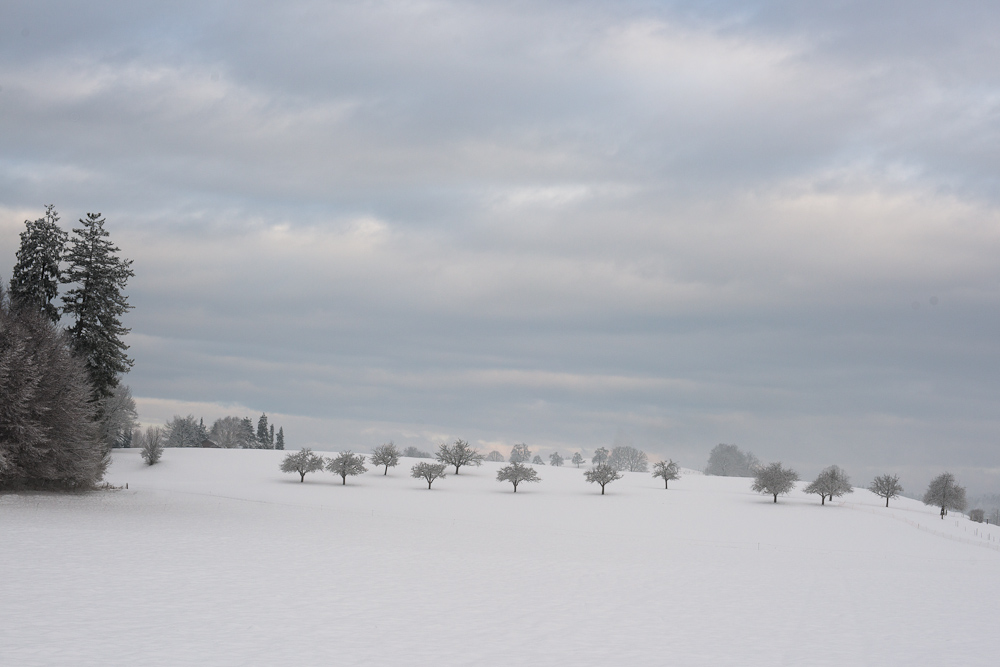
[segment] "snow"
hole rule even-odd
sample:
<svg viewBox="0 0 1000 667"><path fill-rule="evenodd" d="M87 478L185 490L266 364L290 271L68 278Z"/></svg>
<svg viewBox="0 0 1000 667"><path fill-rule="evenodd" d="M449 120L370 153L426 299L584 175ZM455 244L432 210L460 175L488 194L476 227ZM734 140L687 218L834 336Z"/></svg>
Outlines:
<svg viewBox="0 0 1000 667"><path fill-rule="evenodd" d="M748 479L709 477L687 471L667 489L648 474L630 473L607 487L607 496L583 479L582 468L538 466L542 482L518 487L494 481L499 464L489 463L437 480L432 490L409 476L410 458L383 477L381 468L342 482L328 472L309 474L304 484L277 469L283 452L167 449L161 464L147 468L135 450L116 451L107 481L130 488L82 495L12 494L0 496L0 665L508 665L533 664L612 665L993 665L1000 657L994 638L1000 611L1000 530L953 514L944 520L915 500L899 498L887 510L882 499L862 490L825 506L799 490L778 500L752 493Z"/></svg>

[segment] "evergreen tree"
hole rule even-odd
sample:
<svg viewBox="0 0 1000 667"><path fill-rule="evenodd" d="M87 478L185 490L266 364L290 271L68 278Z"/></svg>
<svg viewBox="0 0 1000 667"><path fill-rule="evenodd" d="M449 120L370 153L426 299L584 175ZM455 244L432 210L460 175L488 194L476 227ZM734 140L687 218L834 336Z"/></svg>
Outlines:
<svg viewBox="0 0 1000 667"><path fill-rule="evenodd" d="M276 435L275 446L276 450L285 450L285 445L284 438L283 427L280 427Z"/></svg>
<svg viewBox="0 0 1000 667"><path fill-rule="evenodd" d="M275 449L275 433L274 426L272 423L269 427L269 449Z"/></svg>
<svg viewBox="0 0 1000 667"><path fill-rule="evenodd" d="M20 246L16 254L17 259L10 282L10 298L16 306L41 312L54 324L58 324L60 313L53 301L57 297L61 275L60 263L65 249L67 234L58 225L59 216L50 204L46 209L45 216L34 221L25 221L26 230L20 234Z"/></svg>
<svg viewBox="0 0 1000 667"><path fill-rule="evenodd" d="M69 329L74 352L85 362L96 396L101 398L111 395L119 380L119 375L127 373L135 362L126 355L128 348L122 339L130 330L122 325L120 318L131 308L123 291L129 278L134 276L131 266L132 261L116 256L120 249L112 244L104 227L105 219L98 214L88 213L86 219L79 220L82 226L73 230L74 237L64 257L69 266L61 279L63 283L75 285L63 296L63 313L75 320Z"/></svg>
<svg viewBox="0 0 1000 667"><path fill-rule="evenodd" d="M269 448L270 439L268 421L266 413L263 413L259 419L257 425L256 437L260 448L264 449Z"/></svg>
<svg viewBox="0 0 1000 667"><path fill-rule="evenodd" d="M256 449L260 447L259 443L255 435L252 419L246 417L241 420L239 442L241 442L241 447L247 449Z"/></svg>
<svg viewBox="0 0 1000 667"><path fill-rule="evenodd" d="M110 460L108 451L103 444L94 419L95 405L90 399L92 391L82 361L71 354L66 339L42 312L23 309L11 309L0 286L0 490L22 488L56 488L75 489L88 488L100 480Z"/></svg>

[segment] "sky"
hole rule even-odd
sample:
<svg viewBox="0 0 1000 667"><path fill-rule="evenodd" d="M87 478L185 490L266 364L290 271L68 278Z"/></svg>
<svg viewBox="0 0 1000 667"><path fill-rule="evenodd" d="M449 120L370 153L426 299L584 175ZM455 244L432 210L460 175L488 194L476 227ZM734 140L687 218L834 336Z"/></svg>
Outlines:
<svg viewBox="0 0 1000 667"><path fill-rule="evenodd" d="M543 454L625 444L702 469L714 444L729 443L795 467L804 479L836 462L859 484L891 471L916 495L936 473L951 470L974 492L1000 492L1000 39L1000 7L992 2L272 2L61 2L8 0L0 11L0 279L8 280L23 225L54 203L66 230L89 211L103 213L113 240L134 264L126 323L134 368L127 378L144 423L163 423L173 416L267 415L285 429L288 445L366 451L386 440L427 450L460 437L489 452L523 442Z"/></svg>

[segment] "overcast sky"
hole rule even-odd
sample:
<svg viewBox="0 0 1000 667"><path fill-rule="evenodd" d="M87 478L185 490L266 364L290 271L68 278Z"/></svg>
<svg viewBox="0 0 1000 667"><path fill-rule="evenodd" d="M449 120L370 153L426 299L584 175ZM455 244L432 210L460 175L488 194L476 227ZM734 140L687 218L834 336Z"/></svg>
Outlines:
<svg viewBox="0 0 1000 667"><path fill-rule="evenodd" d="M135 368L127 378L146 424L189 413L206 418L267 413L285 429L290 447L367 450L384 441L430 449L442 440L467 439L485 451L522 442L545 453L626 443L700 469L713 445L724 441L797 467L803 478L837 462L862 485L881 472L899 472L908 491L918 493L931 476L948 468L974 491L1000 491L1000 6L993 2L230 2L62 2L6 0L0 14L0 277L8 280L23 223L54 203L66 229L87 212L102 212L121 253L135 262L127 323Z"/></svg>

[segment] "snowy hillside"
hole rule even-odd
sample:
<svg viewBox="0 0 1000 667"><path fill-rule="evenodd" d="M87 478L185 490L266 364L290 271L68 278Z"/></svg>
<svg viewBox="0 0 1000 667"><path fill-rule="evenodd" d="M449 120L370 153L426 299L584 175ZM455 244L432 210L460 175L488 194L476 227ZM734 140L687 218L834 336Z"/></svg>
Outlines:
<svg viewBox="0 0 1000 667"><path fill-rule="evenodd" d="M1000 657L994 639L1000 615L1000 530L954 515L942 521L933 509L901 497L890 504L862 490L826 506L798 491L778 502L751 492L747 479L708 477L689 471L667 489L648 474L628 473L602 496L575 467L538 467L542 483L512 487L494 480L499 464L488 463L436 481L432 490L409 476L410 458L384 476L379 469L349 480L346 486L328 472L310 474L304 483L277 470L282 451L168 450L158 466L145 467L136 450L117 451L107 480L129 489L76 496L29 494L1 496L0 663L7 665L602 665L993 665Z"/></svg>

